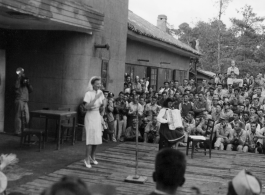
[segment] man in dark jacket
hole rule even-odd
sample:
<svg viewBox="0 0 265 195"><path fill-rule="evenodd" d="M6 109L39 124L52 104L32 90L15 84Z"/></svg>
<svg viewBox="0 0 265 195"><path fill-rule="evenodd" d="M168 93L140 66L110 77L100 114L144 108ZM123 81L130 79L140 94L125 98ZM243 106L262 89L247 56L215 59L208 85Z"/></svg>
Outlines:
<svg viewBox="0 0 265 195"><path fill-rule="evenodd" d="M29 78L25 77L24 73L20 73L18 76L18 77L15 84L15 92L16 96L15 101L15 133L16 135L20 135L22 126L21 120L23 117L24 123L25 124L27 124L29 121L29 110L28 105L29 97L29 93L31 93L33 89L29 82Z"/></svg>

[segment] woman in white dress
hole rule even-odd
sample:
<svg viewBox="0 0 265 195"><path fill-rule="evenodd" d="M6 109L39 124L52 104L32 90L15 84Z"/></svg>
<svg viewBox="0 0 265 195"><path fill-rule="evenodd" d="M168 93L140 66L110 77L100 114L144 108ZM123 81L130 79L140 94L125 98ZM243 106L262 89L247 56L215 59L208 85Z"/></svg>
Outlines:
<svg viewBox="0 0 265 195"><path fill-rule="evenodd" d="M102 91L100 90L101 84L101 79L98 77L92 77L89 82L88 86L88 90L86 94L85 93L84 101L85 107L87 110L85 117L86 140L86 158L84 161L85 165L87 168L91 168L91 164L98 164L98 163L95 158L95 153L97 146L98 145L102 144L102 125L100 111L99 111L101 106L103 106L104 95Z"/></svg>

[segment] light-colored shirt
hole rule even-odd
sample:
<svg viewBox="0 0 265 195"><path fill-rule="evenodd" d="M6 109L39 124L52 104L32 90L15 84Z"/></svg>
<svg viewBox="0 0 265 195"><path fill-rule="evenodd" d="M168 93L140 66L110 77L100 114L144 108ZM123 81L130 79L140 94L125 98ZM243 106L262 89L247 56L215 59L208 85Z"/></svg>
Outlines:
<svg viewBox="0 0 265 195"><path fill-rule="evenodd" d="M217 112L216 108L214 107L212 107L211 112L212 119L217 122L219 121L221 114L221 112Z"/></svg>
<svg viewBox="0 0 265 195"><path fill-rule="evenodd" d="M250 133L251 131L251 123L247 123L245 126L245 130ZM259 132L261 131L260 124L257 124L257 126L256 131Z"/></svg>
<svg viewBox="0 0 265 195"><path fill-rule="evenodd" d="M214 128L214 132L216 132L217 137L226 137L228 138L232 131L232 128L230 124L226 124L224 127L221 123L219 123L215 125Z"/></svg>
<svg viewBox="0 0 265 195"><path fill-rule="evenodd" d="M159 94L163 94L161 93L166 92L168 97L171 95L169 94L174 94L174 91L169 88L165 89L166 88L162 88L159 92Z"/></svg>
<svg viewBox="0 0 265 195"><path fill-rule="evenodd" d="M235 75L237 75L238 77L239 73L239 69L236 67L231 67L233 66L229 67L227 71L227 75L230 75L232 71L233 73L234 71Z"/></svg>
<svg viewBox="0 0 265 195"><path fill-rule="evenodd" d="M231 132L229 140L231 141L235 139L238 139L239 140L239 144L242 145L244 145L247 140L248 136L248 132L242 129L241 130L238 134L234 129L231 131Z"/></svg>
<svg viewBox="0 0 265 195"><path fill-rule="evenodd" d="M144 109L143 106L139 103L138 102L138 106L132 102L130 102L129 105L129 114L133 114L132 113L137 111L138 108L138 113L141 117L143 114Z"/></svg>
<svg viewBox="0 0 265 195"><path fill-rule="evenodd" d="M219 92L217 88L214 92L215 95L218 95L219 98L223 99L223 98L226 94L227 93L226 90L222 89L221 88L221 92L220 90Z"/></svg>
<svg viewBox="0 0 265 195"><path fill-rule="evenodd" d="M261 144L263 144L263 140L261 138L261 140L258 138L254 136L258 136L261 137L262 135L256 130L254 134L252 131L248 132L248 143L250 146L254 146L255 148L256 143L261 141Z"/></svg>
<svg viewBox="0 0 265 195"><path fill-rule="evenodd" d="M100 106L102 105L105 98L103 92L100 90L97 91L97 93L94 89L93 91L89 91L85 94L84 101L84 102L89 103L93 100L95 99L96 94L100 94L100 97L96 100L94 104L91 108L91 110L99 110Z"/></svg>

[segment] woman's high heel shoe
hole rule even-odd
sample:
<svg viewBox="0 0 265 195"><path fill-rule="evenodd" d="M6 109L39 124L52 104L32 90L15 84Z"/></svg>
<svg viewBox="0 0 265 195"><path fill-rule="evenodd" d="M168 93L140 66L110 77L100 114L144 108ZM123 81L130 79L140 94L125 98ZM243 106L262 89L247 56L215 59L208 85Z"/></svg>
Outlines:
<svg viewBox="0 0 265 195"><path fill-rule="evenodd" d="M84 163L87 168L92 168L91 164L89 164L85 161L87 160L84 160Z"/></svg>
<svg viewBox="0 0 265 195"><path fill-rule="evenodd" d="M98 163L96 160L92 159L91 155L90 157L90 161L91 159L92 164L97 165Z"/></svg>

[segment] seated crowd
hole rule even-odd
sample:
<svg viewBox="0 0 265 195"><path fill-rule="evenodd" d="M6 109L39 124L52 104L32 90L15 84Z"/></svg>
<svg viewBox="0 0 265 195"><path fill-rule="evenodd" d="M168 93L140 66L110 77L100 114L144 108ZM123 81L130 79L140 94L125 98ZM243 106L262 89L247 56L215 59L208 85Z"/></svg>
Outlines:
<svg viewBox="0 0 265 195"><path fill-rule="evenodd" d="M249 152L264 153L263 144L263 140L265 140L265 121L264 117L265 111L265 92L263 89L264 81L260 73L255 80L248 73L244 79L235 79L234 72L230 70L229 76L220 74L210 81L203 80L201 84L197 86L194 79L184 79L181 86L178 80L168 82L164 82L164 86L156 92L149 84L149 78L140 79L137 75L134 83L129 75L125 77L124 90L120 92L118 98L114 98L114 94L107 91L103 91L106 98L102 112L103 119L102 122L104 128L103 141L136 141L137 123L139 131L138 136L138 140L150 143L158 143L159 139L159 123L157 120L157 116L165 100L170 97L173 100L172 109L180 109L184 126L185 138L179 146L186 146L187 139L188 135L200 135L207 136L209 133L207 129L207 121L210 119L214 120L215 124L213 131L213 148L220 150L231 150ZM202 147L200 143L195 147ZM136 115L138 115L138 119L136 122Z"/></svg>

